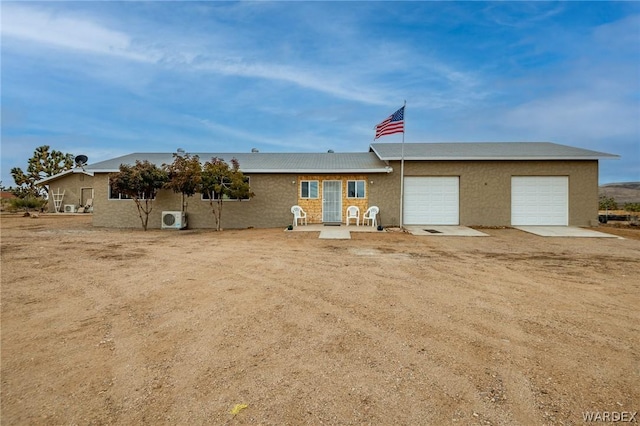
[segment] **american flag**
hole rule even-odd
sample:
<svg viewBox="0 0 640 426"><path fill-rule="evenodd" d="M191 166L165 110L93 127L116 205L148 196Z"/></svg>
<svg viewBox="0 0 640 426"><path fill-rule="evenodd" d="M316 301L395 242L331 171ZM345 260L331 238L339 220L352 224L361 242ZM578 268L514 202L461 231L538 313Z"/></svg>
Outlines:
<svg viewBox="0 0 640 426"><path fill-rule="evenodd" d="M375 127L376 132L374 140L382 136L391 134L404 132L404 106L398 110Z"/></svg>

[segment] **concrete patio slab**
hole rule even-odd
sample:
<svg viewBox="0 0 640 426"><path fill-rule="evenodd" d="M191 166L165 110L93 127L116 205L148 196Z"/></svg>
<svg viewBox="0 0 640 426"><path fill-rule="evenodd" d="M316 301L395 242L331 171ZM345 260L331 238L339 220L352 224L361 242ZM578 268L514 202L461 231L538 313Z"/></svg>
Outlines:
<svg viewBox="0 0 640 426"><path fill-rule="evenodd" d="M322 224L312 224L308 225L301 225L294 227L291 231L285 230L287 232L319 232L320 234L319 238L336 239L350 239L350 232L360 232L364 233L385 232L383 231L377 231L377 227L367 226L357 226L353 225L349 226L342 224L338 226L326 226ZM342 235L342 237L338 236Z"/></svg>
<svg viewBox="0 0 640 426"><path fill-rule="evenodd" d="M329 227L325 227L320 233L319 238L322 239L352 239L349 230L344 227L334 226Z"/></svg>
<svg viewBox="0 0 640 426"><path fill-rule="evenodd" d="M625 238L614 235L577 227L563 226L517 226L513 228L526 232L545 237L571 237L594 238L612 238L623 239Z"/></svg>
<svg viewBox="0 0 640 426"><path fill-rule="evenodd" d="M453 226L431 225L423 225L419 226L415 225L405 226L405 229L413 235L420 236L462 236L481 237L490 236L487 234L465 226Z"/></svg>

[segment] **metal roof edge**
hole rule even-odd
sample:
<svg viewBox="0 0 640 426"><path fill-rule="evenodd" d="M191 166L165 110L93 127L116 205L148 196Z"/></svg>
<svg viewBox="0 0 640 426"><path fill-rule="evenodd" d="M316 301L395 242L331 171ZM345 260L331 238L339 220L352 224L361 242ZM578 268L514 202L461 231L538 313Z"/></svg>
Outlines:
<svg viewBox="0 0 640 426"><path fill-rule="evenodd" d="M578 153L569 154L560 152L555 155L551 153L545 155L535 154L530 155L514 153L510 155L496 155L490 156L474 155L449 155L445 152L443 156L434 156L428 157L425 153L418 156L405 155L403 159L416 161L423 160L520 160L585 160L605 158L617 159L622 157L620 155L551 142L522 142L432 142L406 143L407 146L412 147L418 146L421 147L446 146L447 145L459 147L466 145L480 147L495 145L515 146L516 145L524 146L528 145L535 146L539 146L543 145L566 148L576 151L582 151L582 154ZM388 155L381 155L375 146L379 145L383 152L390 146L398 145L395 143L389 143L375 142L370 145L370 152L374 152L382 160L389 160L396 161L402 159L399 153L391 151Z"/></svg>
<svg viewBox="0 0 640 426"><path fill-rule="evenodd" d="M382 157L378 152L373 146L373 144L370 144L369 147L369 152L373 152L381 161L384 161Z"/></svg>
<svg viewBox="0 0 640 426"><path fill-rule="evenodd" d="M529 160L534 161L539 161L543 160L548 161L588 160L597 160L603 158L619 159L620 155L608 154L602 154L604 155L592 156L531 156L497 157L493 156L489 157L420 157L404 157L404 161L486 161L525 161ZM381 160L394 161L401 161L403 157L382 157Z"/></svg>
<svg viewBox="0 0 640 426"><path fill-rule="evenodd" d="M317 173L326 174L349 173L389 173L389 168L385 167L385 168L354 169L321 169L323 168L315 169L245 169L239 168L244 173L272 173L288 174L297 173Z"/></svg>
<svg viewBox="0 0 640 426"><path fill-rule="evenodd" d="M116 173L120 171L119 169L95 169L91 171L93 172L91 173Z"/></svg>
<svg viewBox="0 0 640 426"><path fill-rule="evenodd" d="M47 177L35 182L36 185L40 185L45 184L50 181L55 180L66 175L80 173L85 174L90 176L94 176L94 172L92 171L72 169L70 169L59 173L58 174Z"/></svg>
<svg viewBox="0 0 640 426"><path fill-rule="evenodd" d="M393 171L392 167L387 166L383 168L357 169L245 169L239 168L245 174L249 173L268 174L282 174L305 173L319 173L326 174L349 173L389 173ZM92 173L115 173L119 172L119 169L106 169L102 170L93 170Z"/></svg>

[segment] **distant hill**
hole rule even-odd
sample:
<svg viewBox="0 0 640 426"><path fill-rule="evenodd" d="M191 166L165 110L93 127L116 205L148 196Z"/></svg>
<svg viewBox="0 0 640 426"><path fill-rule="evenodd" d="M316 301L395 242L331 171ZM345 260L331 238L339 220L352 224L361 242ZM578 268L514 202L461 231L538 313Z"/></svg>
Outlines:
<svg viewBox="0 0 640 426"><path fill-rule="evenodd" d="M599 188L599 196L613 197L618 205L621 207L626 203L640 203L640 182L622 182L618 183L612 183L601 185Z"/></svg>

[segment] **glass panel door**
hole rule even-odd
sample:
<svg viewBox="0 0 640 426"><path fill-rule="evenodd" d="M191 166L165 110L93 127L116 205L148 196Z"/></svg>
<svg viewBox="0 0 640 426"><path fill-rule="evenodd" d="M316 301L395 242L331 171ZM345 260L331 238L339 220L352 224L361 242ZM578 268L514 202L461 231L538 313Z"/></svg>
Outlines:
<svg viewBox="0 0 640 426"><path fill-rule="evenodd" d="M342 220L342 194L341 189L342 181L323 181L323 195L322 193L323 201L323 222L334 222L340 223Z"/></svg>

